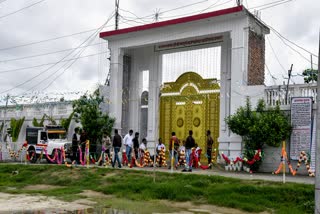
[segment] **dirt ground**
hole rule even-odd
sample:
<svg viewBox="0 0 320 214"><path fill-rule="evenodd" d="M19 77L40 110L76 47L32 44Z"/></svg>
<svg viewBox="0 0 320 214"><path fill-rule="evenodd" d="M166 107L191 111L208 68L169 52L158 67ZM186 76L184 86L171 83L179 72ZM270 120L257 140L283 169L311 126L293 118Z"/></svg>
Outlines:
<svg viewBox="0 0 320 214"><path fill-rule="evenodd" d="M52 197L40 196L34 196L23 194L14 194L0 193L0 213L6 213L4 212L11 213L21 211L32 211L30 210L38 211L47 210L68 211L81 210L89 208L96 203L86 199L82 199L77 201L71 202L66 202L58 200Z"/></svg>
<svg viewBox="0 0 320 214"><path fill-rule="evenodd" d="M96 204L95 199L97 198L101 199L103 198L107 199L113 197L105 194L88 190L79 194L87 198L77 200L72 202L65 202L57 199L53 197L42 196L38 195L16 194L0 193L0 213L8 213L28 211L45 211L57 213L66 213L71 211L91 209L95 207ZM247 213L242 211L234 209L221 207L210 205L201 205L197 206L189 202L185 202L181 203L175 202L174 203L167 201L159 201L160 204L177 209L177 208L182 210L179 212L172 212L175 213L204 213L223 214L227 214L231 213L236 214L242 214ZM34 185L25 187L25 189L32 190L36 190L51 189L58 188L57 186L43 185Z"/></svg>

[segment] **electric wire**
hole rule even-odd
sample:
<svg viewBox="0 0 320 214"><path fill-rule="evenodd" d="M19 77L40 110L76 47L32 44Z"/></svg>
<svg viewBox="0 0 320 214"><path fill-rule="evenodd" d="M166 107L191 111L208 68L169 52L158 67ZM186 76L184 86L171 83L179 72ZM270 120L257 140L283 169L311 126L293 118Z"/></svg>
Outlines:
<svg viewBox="0 0 320 214"><path fill-rule="evenodd" d="M300 52L288 44L284 39L285 38L280 37L280 36L276 34L274 34L278 36L278 39L279 37L281 41L288 47L299 55L308 62L311 63L311 60L306 57L302 54L300 53L302 52ZM317 66L317 64L315 63L312 64Z"/></svg>
<svg viewBox="0 0 320 214"><path fill-rule="evenodd" d="M71 62L68 66L68 62L66 63L58 69L52 74L51 74L44 78L43 79L42 81L38 81L42 83L45 82L43 81L54 75L57 74L55 78L45 87L41 90L44 91L53 84L53 82L63 75L65 71L73 65L77 60L76 58L75 60L71 61ZM81 50L79 50L79 52L75 54L78 57L82 56L81 55L85 50L83 49ZM95 37L94 35L91 39L92 40L88 42L89 44L94 41ZM29 91L33 89L39 85L37 84L35 84L34 87L31 88L26 91ZM59 74L59 69L60 71L62 68L63 70ZM63 68L65 65L66 67L63 69Z"/></svg>
<svg viewBox="0 0 320 214"><path fill-rule="evenodd" d="M42 0L40 1L39 1L27 6L20 9L4 15L0 16L0 19L4 18L17 13L21 11L29 8L33 6L41 3L45 1L46 0Z"/></svg>
<svg viewBox="0 0 320 214"><path fill-rule="evenodd" d="M8 89L1 91L0 94L2 94L13 90L33 80L39 76L42 75L47 72L57 64L61 61L65 60L68 56L69 56L74 52L70 52L56 63L51 66L43 71L42 71L36 75L23 82ZM112 13L112 17L111 15L108 20L99 28L85 40L79 45L77 46L79 47L86 43L92 36L97 34L99 31L99 29L105 26L105 23L108 23L110 19L114 16L114 13Z"/></svg>
<svg viewBox="0 0 320 214"><path fill-rule="evenodd" d="M213 5L201 10L196 11L188 13L182 14L171 16L161 17L166 19L169 18L173 18L180 17L188 15L192 15L196 14L201 13L209 9L211 9L215 7L217 7L231 2L234 0L230 0L226 1L222 3L217 5L213 4ZM221 0L217 0L219 1Z"/></svg>
<svg viewBox="0 0 320 214"><path fill-rule="evenodd" d="M97 29L93 29L91 30L83 31L71 34L53 38L48 39L21 45L4 48L0 49L0 51L3 50L7 50L22 47L37 44L55 40L67 37L81 34L90 32L95 30ZM71 50L71 49L67 49L65 50L57 51L53 52L40 54L36 55L28 56L12 59L4 60L0 61L1 62L8 62L18 60L26 59L36 57L43 56L51 54L58 53L66 51ZM45 63L47 64L43 64L32 66L22 68L0 71L0 73L5 73L9 72L22 70L26 69L35 68L47 65L54 64L52 63ZM165 11L164 12L177 10L183 8L197 4L208 1L206 0L204 1L202 1L191 4L186 5L176 8ZM141 24L141 22L137 22L137 21L124 18L127 21L125 22L121 22L127 24L130 22L135 22ZM73 49L77 49L75 48L71 48ZM65 61L66 60L62 61L65 62ZM88 55L91 56L93 55ZM83 56L86 57L88 56Z"/></svg>
<svg viewBox="0 0 320 214"><path fill-rule="evenodd" d="M57 74L49 84L42 89L40 90L43 91L47 89L47 88L51 86L54 81L55 83L55 81L58 77L62 76L63 73L75 63L77 59L76 58L73 60L71 60L71 62L68 66L67 63L63 65L52 74L50 74L46 76L39 81L39 83L44 83L45 81L46 80L53 76L53 75ZM39 86L39 85L37 82L36 84L27 90L24 92L26 92L30 91ZM63 69L64 65L65 66L64 70L60 73L59 72L58 74L59 70ZM77 54L80 55L83 53L83 50L82 50ZM80 57L79 55L78 58Z"/></svg>
<svg viewBox="0 0 320 214"><path fill-rule="evenodd" d="M203 3L209 1L207 0L201 0L203 1L194 2L196 3L189 4L174 8L163 11L158 12L159 15L169 12L170 12L182 9L187 7L194 6L194 5ZM151 17L153 18L156 15L154 14L150 14L152 15L148 15L141 17L138 18L143 19ZM127 11L129 10L124 10L126 11ZM121 9L123 10L125 9ZM135 16L137 16L136 14Z"/></svg>
<svg viewBox="0 0 320 214"><path fill-rule="evenodd" d="M129 20L127 19L125 20L131 21L133 20ZM312 54L315 56L317 55ZM229 0L228 2L230 2ZM226 1L226 3L227 3L227 2ZM179 14L179 16L180 16L180 15ZM124 23L124 22L123 21L123 23ZM65 37L66 37L66 36L65 35ZM300 46L300 48L301 48L301 47ZM1 49L0 48L0 50L1 50Z"/></svg>
<svg viewBox="0 0 320 214"><path fill-rule="evenodd" d="M78 49L79 48L70 48L69 49L65 49L57 51L44 53L39 54L35 55L31 55L23 57L15 58L8 59L0 61L0 63L4 63L13 61L17 61L27 59L39 57L44 56L50 55L58 53L66 52L71 50ZM96 43L94 44L85 46L86 47L99 45L102 43ZM81 48L85 47L84 46L81 47L78 47Z"/></svg>
<svg viewBox="0 0 320 214"><path fill-rule="evenodd" d="M160 14L163 13L175 11L181 9L192 6L203 3L208 1L209 0L205 0L197 2L191 4L180 6L182 7L176 7L178 8L171 9L161 12L160 13Z"/></svg>
<svg viewBox="0 0 320 214"><path fill-rule="evenodd" d="M127 22L124 22L121 18L119 21L119 24L125 24L132 27L137 26L133 24L129 24L128 20Z"/></svg>
<svg viewBox="0 0 320 214"><path fill-rule="evenodd" d="M291 0L279 0L275 1L264 4L256 6L250 8L248 7L249 10L254 9L261 7L267 6L279 3L286 1L293 1Z"/></svg>
<svg viewBox="0 0 320 214"><path fill-rule="evenodd" d="M32 45L30 43L28 44L23 45L23 46L30 45ZM0 92L0 93L4 93L5 92L9 90L6 90L6 91ZM69 35L65 36L62 37L64 37L71 36ZM9 49L10 48L9 46L9 48L5 48L5 49ZM55 39L59 39L57 38L52 38ZM44 41L39 41L42 42L46 42ZM12 47L11 48L15 48L17 47ZM21 86L21 84L17 85L20 86ZM133 20L129 20L127 21L131 21ZM174 10L173 8L171 11ZM22 45L18 46L21 47L21 46ZM4 50L2 49L0 49L0 50ZM125 23L127 22L122 22ZM80 33L75 33L78 34ZM13 89L8 89L11 90ZM73 33L72 35L74 35ZM59 38L61 38L60 36ZM52 40L51 38L50 40ZM48 41L47 39L46 41ZM37 43L39 43L38 41ZM32 79L34 79L33 77Z"/></svg>
<svg viewBox="0 0 320 214"><path fill-rule="evenodd" d="M310 63L311 63L311 60L307 58L300 52L288 44L289 43L290 43L298 48L299 48L304 51L313 56L317 57L319 56L315 54L299 45L293 42L282 35L276 30L274 28L267 24L258 17L255 15L254 15L256 18L273 31L278 38L288 47L299 55L304 59ZM312 63L312 64L317 66L317 64L316 63Z"/></svg>
<svg viewBox="0 0 320 214"><path fill-rule="evenodd" d="M144 19L153 19L151 16L150 18L146 17L142 18L144 17L140 17L134 13L130 11L125 9L120 8L118 9L124 12L130 13L132 15L136 18L140 20L143 20L144 22Z"/></svg>
<svg viewBox="0 0 320 214"><path fill-rule="evenodd" d="M50 87L53 83L54 82L65 73L65 71L71 67L77 60L78 59L79 59L81 55L85 50L86 49L81 49L83 50L78 50L78 53L74 54L76 55L76 58L73 60L70 61L72 62L68 65L69 62L67 62L55 71L52 73L48 75L41 80L33 86L24 92L32 91L30 90L32 90L40 85L40 84L45 82L45 80L51 79L49 78L55 75L56 75L51 82L40 91L43 91ZM89 42L89 45L95 38L95 36L93 36ZM62 68L63 69L62 72L59 73L59 72ZM107 53L106 51L105 53ZM66 68L63 68L64 67Z"/></svg>
<svg viewBox="0 0 320 214"><path fill-rule="evenodd" d="M55 80L56 80L64 74L67 70L68 69L78 60L76 59L75 59L68 65L67 66L68 62L64 65L67 65L62 72L58 73L61 68L62 70L63 66L62 66L57 70L50 75L50 76L53 75L57 74L57 75L46 87L42 89L43 91L50 87ZM112 17L111 15L108 20L98 29L97 29L96 33L92 35L91 41L88 42L89 44L94 41L95 37L104 26L111 20L114 15L113 13ZM81 50L76 54L78 58L79 57L80 57L83 52L84 52L85 48ZM37 84L35 84L34 87L28 89L27 91L29 91L33 89L39 85ZM41 82L43 82L42 80Z"/></svg>
<svg viewBox="0 0 320 214"><path fill-rule="evenodd" d="M34 68L41 67L49 65L57 64L65 62L68 62L76 59L85 58L89 57L103 54L108 53L110 52L109 51L97 53L92 54L79 57L73 58L68 59L57 62L53 62L42 64L37 65L33 66L26 67L20 68L15 69L5 70L0 71L0 74L7 73L11 72L24 70ZM87 46L86 46L84 47L89 47Z"/></svg>
<svg viewBox="0 0 320 214"><path fill-rule="evenodd" d="M280 5L293 1L294 0L288 0L286 1L285 1L275 4L265 7L259 9L260 11L263 10L274 7Z"/></svg>
<svg viewBox="0 0 320 214"><path fill-rule="evenodd" d="M200 11L199 13L201 13L211 8L220 2L222 0L217 0L216 2L212 4L208 7Z"/></svg>
<svg viewBox="0 0 320 214"><path fill-rule="evenodd" d="M52 38L38 41L24 44L20 45L13 46L2 48L0 48L0 51L2 51L14 49L22 47L29 46L33 45L47 42L56 40L68 37L77 35L91 32L97 30L97 28L95 29L93 29L79 32L75 33L62 36Z"/></svg>
<svg viewBox="0 0 320 214"><path fill-rule="evenodd" d="M77 61L75 60L73 61L65 68L64 69L62 72L58 73L54 79L46 86L43 88L42 87L42 91L44 91L50 87L55 81L65 73L66 70L67 72L67 68L68 69ZM27 90L32 90L34 87L29 89ZM37 86L36 84L35 86ZM81 56L81 53L80 54Z"/></svg>
<svg viewBox="0 0 320 214"><path fill-rule="evenodd" d="M14 61L26 59L37 57L44 56L52 54L64 52L81 48L98 45L98 44L102 44L100 43L96 43L94 44L88 45L74 48L66 49L53 52L39 54L37 55L26 56L24 57L16 58L5 60L0 61L0 63ZM5 70L0 71L0 75L2 73L6 73L16 71L23 70L27 69L40 67L48 65L51 65L55 63L56 62L52 62L50 63L40 64L38 65L25 67L21 68ZM97 54L92 54L94 55L90 55L81 57L80 58L88 57L96 55ZM73 59L65 60L61 61L64 62L66 62L75 59L74 57ZM127 25L128 21L131 22L131 21L132 20L128 20L127 22L123 22L123 21L120 23L126 23ZM134 21L133 19L132 21ZM61 38L60 36L59 38Z"/></svg>
<svg viewBox="0 0 320 214"><path fill-rule="evenodd" d="M282 38L293 45L303 50L309 54L314 56L317 57L319 56L315 54L299 45L294 42L293 42L285 37L279 32L277 30L270 26L267 26L271 28L271 30L275 32L275 34Z"/></svg>
<svg viewBox="0 0 320 214"><path fill-rule="evenodd" d="M276 84L276 82L277 78L273 76L267 64L265 62L265 66L268 72L268 73L271 77L274 83L275 86Z"/></svg>
<svg viewBox="0 0 320 214"><path fill-rule="evenodd" d="M274 49L273 50L273 46L272 46L270 41L268 37L267 36L267 40L270 47L274 56L282 69L286 74L287 71L286 70L280 61Z"/></svg>
<svg viewBox="0 0 320 214"><path fill-rule="evenodd" d="M147 24L144 22L142 22L131 19L128 19L128 18L121 15L120 14L120 18L121 18L127 21L132 22L139 24Z"/></svg>
<svg viewBox="0 0 320 214"><path fill-rule="evenodd" d="M41 43L43 43L60 39L76 35L87 33L97 30L99 28L94 28L96 29L92 29L84 31L74 33L66 35L56 37L47 39L34 42L24 44L20 45L13 46L2 48L0 48L0 51L3 51L18 48L33 45ZM171 9L162 12L164 12L173 11L180 8L180 7ZM154 16L154 14L150 14L152 15L148 15L140 18L145 18ZM104 26L104 28L108 27L112 27L115 25L114 24L110 25ZM194 4L189 4L189 6L192 6ZM205 1L200 1L203 2ZM195 4L198 2L194 3ZM186 4L185 6L187 6ZM122 10L124 10L123 8Z"/></svg>

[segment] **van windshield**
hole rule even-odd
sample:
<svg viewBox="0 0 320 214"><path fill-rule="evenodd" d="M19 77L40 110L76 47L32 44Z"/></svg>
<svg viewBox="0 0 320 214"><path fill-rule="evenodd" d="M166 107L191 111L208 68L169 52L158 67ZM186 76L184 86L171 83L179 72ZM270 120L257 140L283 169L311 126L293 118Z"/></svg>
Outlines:
<svg viewBox="0 0 320 214"><path fill-rule="evenodd" d="M48 133L49 140L50 139L65 139L66 137L66 133Z"/></svg>

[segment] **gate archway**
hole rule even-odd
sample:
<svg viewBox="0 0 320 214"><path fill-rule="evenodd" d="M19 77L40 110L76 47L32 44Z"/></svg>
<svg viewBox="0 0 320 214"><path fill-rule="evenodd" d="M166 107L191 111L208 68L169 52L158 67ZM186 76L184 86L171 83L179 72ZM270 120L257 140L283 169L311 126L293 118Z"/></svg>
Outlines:
<svg viewBox="0 0 320 214"><path fill-rule="evenodd" d="M216 79L203 79L199 74L192 72L183 73L175 82L164 83L161 90L160 105L160 126L159 135L163 140L167 147L173 130L175 131L178 138L184 140L187 138L189 130L193 130L193 136L197 144L205 151L206 135L206 130L210 130L215 143L216 148L218 148L217 138L219 137L219 123L220 89Z"/></svg>

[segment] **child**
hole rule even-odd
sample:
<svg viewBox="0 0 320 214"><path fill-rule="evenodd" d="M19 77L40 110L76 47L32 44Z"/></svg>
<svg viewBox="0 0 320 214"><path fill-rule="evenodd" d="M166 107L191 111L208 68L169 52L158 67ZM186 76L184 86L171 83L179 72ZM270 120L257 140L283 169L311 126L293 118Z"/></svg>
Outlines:
<svg viewBox="0 0 320 214"><path fill-rule="evenodd" d="M200 157L202 150L198 145L196 142L195 146L196 150L195 148L195 155L198 160L199 161L200 161Z"/></svg>

